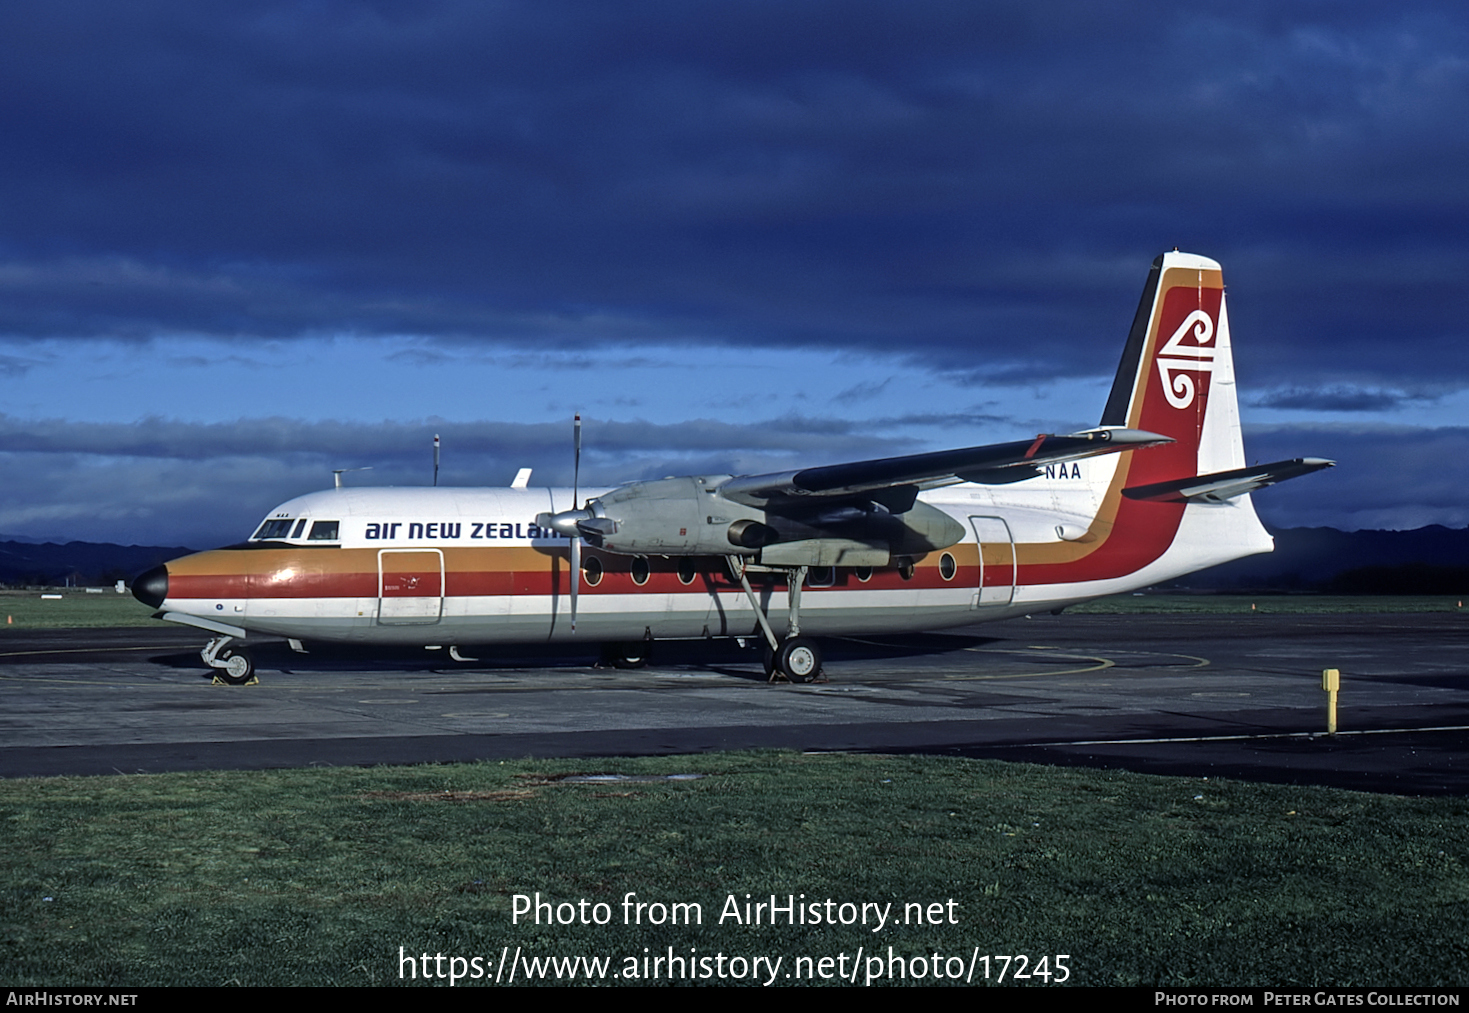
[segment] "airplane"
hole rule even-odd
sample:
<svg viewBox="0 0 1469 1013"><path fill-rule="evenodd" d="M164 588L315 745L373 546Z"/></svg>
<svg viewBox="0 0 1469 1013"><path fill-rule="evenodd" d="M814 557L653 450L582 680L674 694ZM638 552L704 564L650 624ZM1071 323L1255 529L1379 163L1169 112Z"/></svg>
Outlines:
<svg viewBox="0 0 1469 1013"><path fill-rule="evenodd" d="M509 488L335 488L292 499L275 508L243 543L182 557L138 576L132 592L162 619L213 633L200 655L222 683L243 684L254 678L249 636L285 637L297 651L309 642L447 648L450 654L502 644L589 643L619 668L642 664L652 641L730 637L761 642L769 678L800 683L824 674L819 637L921 631L1046 611L1167 581L1197 570L1274 548L1250 501L1252 491L1335 464L1315 457L1245 465L1221 265L1211 259L1174 250L1154 260L1098 427L998 444L749 476L702 475L633 482L609 489L530 488L525 468ZM574 438L579 473L580 417Z"/></svg>

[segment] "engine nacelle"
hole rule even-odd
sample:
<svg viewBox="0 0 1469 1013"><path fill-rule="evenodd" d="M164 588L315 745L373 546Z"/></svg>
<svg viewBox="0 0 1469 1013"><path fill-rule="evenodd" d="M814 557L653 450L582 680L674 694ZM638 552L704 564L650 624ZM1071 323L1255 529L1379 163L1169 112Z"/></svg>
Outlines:
<svg viewBox="0 0 1469 1013"><path fill-rule="evenodd" d="M892 555L919 555L955 544L964 537L964 527L942 511L909 497L908 510L895 514L882 504L853 497L830 501L817 497L773 503L764 509L724 498L718 488L728 476L698 476L629 483L589 502L586 507L538 518L538 522L567 534L576 534L598 549L633 555L755 555L800 566L805 560L843 560L839 565L884 565Z"/></svg>
<svg viewBox="0 0 1469 1013"><path fill-rule="evenodd" d="M765 524L765 511L726 500L714 488L728 476L696 476L632 483L618 488L587 504L593 516L576 527L593 545L613 552L646 555L718 555L751 554L778 535Z"/></svg>

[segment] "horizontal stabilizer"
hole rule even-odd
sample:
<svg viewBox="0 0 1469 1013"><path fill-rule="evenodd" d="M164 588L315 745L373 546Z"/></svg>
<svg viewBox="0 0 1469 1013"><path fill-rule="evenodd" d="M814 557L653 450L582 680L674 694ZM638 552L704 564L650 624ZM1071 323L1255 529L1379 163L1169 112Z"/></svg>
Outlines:
<svg viewBox="0 0 1469 1013"><path fill-rule="evenodd" d="M1149 484L1123 490L1123 495L1131 499L1164 502L1196 502L1219 503L1282 481L1334 466L1334 461L1315 458L1301 458L1181 479Z"/></svg>
<svg viewBox="0 0 1469 1013"><path fill-rule="evenodd" d="M935 487L968 480L994 485L1035 476L1038 465L1073 460L1172 442L1169 437L1129 428L1099 428L1066 435L1042 435L1030 440L823 467L766 475L737 477L724 482L718 490L725 498L749 505L763 505L775 499L845 496L902 486Z"/></svg>

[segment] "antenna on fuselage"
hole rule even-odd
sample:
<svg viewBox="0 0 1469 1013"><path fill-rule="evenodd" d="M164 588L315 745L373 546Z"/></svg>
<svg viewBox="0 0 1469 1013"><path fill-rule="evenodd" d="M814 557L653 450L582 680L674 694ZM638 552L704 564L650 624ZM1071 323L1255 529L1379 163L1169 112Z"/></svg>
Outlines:
<svg viewBox="0 0 1469 1013"><path fill-rule="evenodd" d="M437 486L440 464L440 436L436 433L433 438L434 458L433 486Z"/></svg>
<svg viewBox="0 0 1469 1013"><path fill-rule="evenodd" d="M347 472L367 470L372 470L372 466L364 466L366 467L335 469L333 470L334 480L334 488L343 488L342 475Z"/></svg>

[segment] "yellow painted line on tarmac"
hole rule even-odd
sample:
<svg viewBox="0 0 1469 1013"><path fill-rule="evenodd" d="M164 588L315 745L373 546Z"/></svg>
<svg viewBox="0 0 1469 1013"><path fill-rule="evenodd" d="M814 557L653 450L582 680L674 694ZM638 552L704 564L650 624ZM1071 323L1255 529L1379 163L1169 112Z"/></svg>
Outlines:
<svg viewBox="0 0 1469 1013"><path fill-rule="evenodd" d="M1046 658L1061 658L1090 663L1080 667L1001 675L942 675L943 681L990 681L1041 678L1091 673L1119 666L1119 661L1101 657L1067 653L1057 648L1041 645L1032 645L1025 649L999 649L980 647L968 647L960 650L983 654L1011 654L1025 656L1043 652ZM1193 664L1179 666L1185 670L1208 667L1211 663L1205 658L1175 653L1136 651L1126 651L1128 655L1175 658L1185 659ZM877 647L892 649L893 645L854 637L846 637L841 639Z"/></svg>
<svg viewBox="0 0 1469 1013"><path fill-rule="evenodd" d="M1012 650L977 648L967 648L963 650L984 654L1009 654L1029 656L1041 651L1046 651L1045 658L1062 658L1093 663L1083 667L1001 675L944 675L945 681L992 681L1051 677L1087 673L1106 670L1115 666L1116 662L1105 658L1056 652L1048 648L1031 648L1024 650Z"/></svg>
<svg viewBox="0 0 1469 1013"><path fill-rule="evenodd" d="M106 646L90 648L40 650L13 652L0 652L0 657L18 657L76 653L103 653L115 651L136 651L173 649L178 650L190 650L186 645L171 644L167 645L139 646L125 647L121 646L113 647Z"/></svg>
<svg viewBox="0 0 1469 1013"><path fill-rule="evenodd" d="M1172 652L1158 652L1129 650L1121 653L1132 656L1175 658L1183 658L1194 663L1186 668L1200 668L1207 667L1211 664L1209 660L1201 657ZM1033 651L1057 651L1058 649L1042 645L1032 645L1027 649ZM1063 654L1058 656L1076 656ZM969 650L980 650L975 647Z"/></svg>
<svg viewBox="0 0 1469 1013"><path fill-rule="evenodd" d="M1196 663L1186 667L1191 669L1208 667L1211 663L1208 659L1184 654L1159 652L1126 652L1130 654L1136 654L1160 657L1179 658L1187 659Z"/></svg>
<svg viewBox="0 0 1469 1013"><path fill-rule="evenodd" d="M94 685L112 688L156 688L160 686L174 686L180 683L162 682L133 683L110 680L65 678L50 676L19 676L5 674L0 670L0 681L10 681L32 683L42 682L75 685ZM83 653L106 653L122 651L149 651L179 649L179 645L153 645L149 646L127 646L72 649L57 649L0 653L0 657L18 657ZM208 674L202 670L199 675Z"/></svg>
<svg viewBox="0 0 1469 1013"><path fill-rule="evenodd" d="M961 648L961 650L984 654L1011 654L1028 655L1033 652L1046 651L1051 658L1068 658L1093 663L1084 667L1037 672L1005 675L944 675L939 678L943 681L970 681L1033 678L1088 673L1114 667L1115 662L1098 657L1060 653L1057 649L1037 646L1021 650L998 649L975 647ZM854 637L841 637L844 641L892 650L894 645L873 640Z"/></svg>

